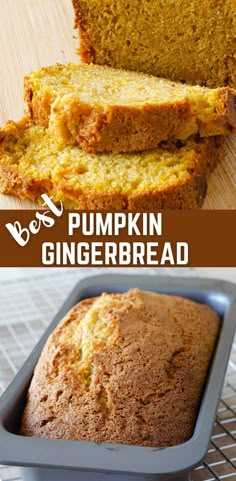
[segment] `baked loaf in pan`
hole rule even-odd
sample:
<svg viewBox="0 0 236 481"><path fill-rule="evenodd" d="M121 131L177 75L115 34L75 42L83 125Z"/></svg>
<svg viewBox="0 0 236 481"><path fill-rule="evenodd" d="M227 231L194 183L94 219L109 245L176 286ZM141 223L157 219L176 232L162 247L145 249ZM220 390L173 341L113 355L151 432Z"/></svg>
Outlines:
<svg viewBox="0 0 236 481"><path fill-rule="evenodd" d="M121 0L72 0L76 16L75 25L79 30L79 54L84 62L110 65L110 66L145 72L174 80L180 80L211 87L215 87L227 85L236 88L236 7L235 0Z"/></svg>
<svg viewBox="0 0 236 481"><path fill-rule="evenodd" d="M124 294L103 294L97 298L84 300L74 307L60 323L45 345L33 377L28 393L27 402L22 421L21 433L28 436L82 440L162 447L176 445L184 442L192 436L210 361L213 353L220 327L220 320L211 308L186 299L132 289Z"/></svg>
<svg viewBox="0 0 236 481"><path fill-rule="evenodd" d="M203 87L191 86L144 74L95 65L80 65L70 64L66 66L58 64L48 68L43 68L25 77L25 97L26 115L37 123L45 127L49 126L54 135L63 143L78 143L82 149L88 152L101 152L105 151L120 152L131 152L142 151L156 148L160 142L175 139L185 140L192 135L199 134L203 137L236 133L236 91L226 87L211 90Z"/></svg>
<svg viewBox="0 0 236 481"><path fill-rule="evenodd" d="M66 146L59 143L49 130L34 124L25 119L18 123L10 122L0 132L0 192L16 195L23 199L40 200L41 193L48 193L56 202L61 200L66 208L96 210L106 209L110 210L135 209L155 210L159 208L180 209L201 207L207 191L207 180L210 173L221 159L223 155L222 137L210 137L206 139L190 139L183 143L167 143L154 150L132 154L87 154L77 146Z"/></svg>

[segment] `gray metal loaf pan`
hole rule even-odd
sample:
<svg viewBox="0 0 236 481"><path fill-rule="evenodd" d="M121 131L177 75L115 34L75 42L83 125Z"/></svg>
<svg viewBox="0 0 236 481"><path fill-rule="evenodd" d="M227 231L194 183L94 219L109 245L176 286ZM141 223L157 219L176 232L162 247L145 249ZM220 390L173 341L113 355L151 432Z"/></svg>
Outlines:
<svg viewBox="0 0 236 481"><path fill-rule="evenodd" d="M162 481L190 481L190 471L201 463L207 451L213 426L236 327L236 285L226 282L207 279L161 277L157 276L115 275L105 274L84 279L78 283L29 357L22 368L0 400L0 463L5 464L23 466L22 473L24 481L103 481L109 478L113 481L151 480ZM188 441L180 445L163 449L136 446L62 440L55 440L24 437L18 434L22 412L25 404L26 394L34 369L45 341L58 322L73 305L85 298L99 295L103 292L123 292L133 287L190 298L198 302L208 304L221 316L222 324L218 342L212 361L207 380L193 435Z"/></svg>

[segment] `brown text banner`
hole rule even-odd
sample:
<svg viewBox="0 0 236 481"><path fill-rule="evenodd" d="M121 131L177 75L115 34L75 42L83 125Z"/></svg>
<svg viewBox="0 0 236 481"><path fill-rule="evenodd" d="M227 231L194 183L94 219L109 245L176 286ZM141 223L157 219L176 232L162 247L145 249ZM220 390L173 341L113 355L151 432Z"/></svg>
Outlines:
<svg viewBox="0 0 236 481"><path fill-rule="evenodd" d="M0 267L21 267L60 266L88 267L97 266L106 267L150 266L157 267L180 266L203 267L236 267L236 211L167 211L151 213L122 213L64 211L57 208L46 210L0 210Z"/></svg>

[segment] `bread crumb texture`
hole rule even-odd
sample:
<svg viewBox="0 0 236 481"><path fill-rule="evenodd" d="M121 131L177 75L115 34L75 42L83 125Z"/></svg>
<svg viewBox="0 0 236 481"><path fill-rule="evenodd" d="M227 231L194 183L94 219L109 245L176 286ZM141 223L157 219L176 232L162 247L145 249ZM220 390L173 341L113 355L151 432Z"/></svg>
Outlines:
<svg viewBox="0 0 236 481"><path fill-rule="evenodd" d="M58 64L47 68L43 68L25 77L25 112L33 120L44 127L50 126L52 133L63 143L78 143L86 152L101 152L105 151L122 152L133 152L156 148L161 141L176 139L184 140L193 135L198 134L205 137L213 135L225 135L236 133L236 92L228 87L213 89L197 86L192 86L140 73L114 69L109 67L96 65L62 65Z"/></svg>
<svg viewBox="0 0 236 481"><path fill-rule="evenodd" d="M176 445L189 439L192 435L209 365L220 328L220 320L211 308L186 299L132 289L124 294L103 294L97 298L83 300L69 312L49 338L44 348L34 374L28 393L27 402L22 421L21 433L28 436L96 441L162 447Z"/></svg>
<svg viewBox="0 0 236 481"><path fill-rule="evenodd" d="M26 119L17 123L9 122L0 132L0 192L8 194L13 194L23 199L27 198L40 201L41 193L47 193L52 196L55 202L62 201L65 207L73 209L108 209L112 210L169 208L173 209L196 208L202 206L207 190L207 180L210 173L223 157L222 137L213 137L205 139L191 139L182 143L169 142L154 150L133 154L87 154L77 146L66 146L57 141L56 137L52 136L49 129L38 126Z"/></svg>
<svg viewBox="0 0 236 481"><path fill-rule="evenodd" d="M75 25L79 30L79 38L80 42L79 53L83 61L140 71L176 80L215 87L228 85L236 89L236 0L204 0L200 2L196 0L140 0L122 0L118 2L114 0L72 0L76 16Z"/></svg>

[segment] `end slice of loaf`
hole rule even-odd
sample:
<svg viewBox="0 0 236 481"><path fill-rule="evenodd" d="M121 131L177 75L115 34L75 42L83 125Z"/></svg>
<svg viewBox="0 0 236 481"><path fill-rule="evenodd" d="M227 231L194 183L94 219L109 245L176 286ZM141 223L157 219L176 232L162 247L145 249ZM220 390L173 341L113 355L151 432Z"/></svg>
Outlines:
<svg viewBox="0 0 236 481"><path fill-rule="evenodd" d="M156 148L160 142L168 140L179 139L184 140L192 135L199 134L203 137L236 133L236 92L229 88L208 89L200 86L191 86L144 74L95 65L80 65L70 64L66 66L58 65L47 68L43 68L25 77L25 98L26 114L33 120L44 127L49 127L62 143L78 143L82 149L88 152L101 152L105 151L120 152L135 152Z"/></svg>
<svg viewBox="0 0 236 481"><path fill-rule="evenodd" d="M83 300L69 312L49 338L44 348L34 374L27 396L27 402L22 421L21 434L28 436L95 441L162 447L177 445L186 441L192 436L209 366L220 329L220 319L210 307L183 298L132 289L125 294L103 294L97 298Z"/></svg>
<svg viewBox="0 0 236 481"><path fill-rule="evenodd" d="M190 139L180 146L170 142L155 150L136 154L87 154L77 146L63 146L51 135L49 130L33 124L27 118L18 123L10 122L0 132L0 192L16 195L23 199L40 200L41 193L47 193L57 201L62 201L67 208L99 210L145 209L147 210L196 208L202 206L207 190L207 178L223 155L222 142L221 137L211 137L207 139L196 140Z"/></svg>
<svg viewBox="0 0 236 481"><path fill-rule="evenodd" d="M236 89L236 65L235 46L236 31L235 0L168 0L72 0L75 12L75 26L79 32L79 48L78 52L83 62L109 65L113 67L149 73L173 80L178 80L193 84L206 85L213 88L228 85Z"/></svg>

